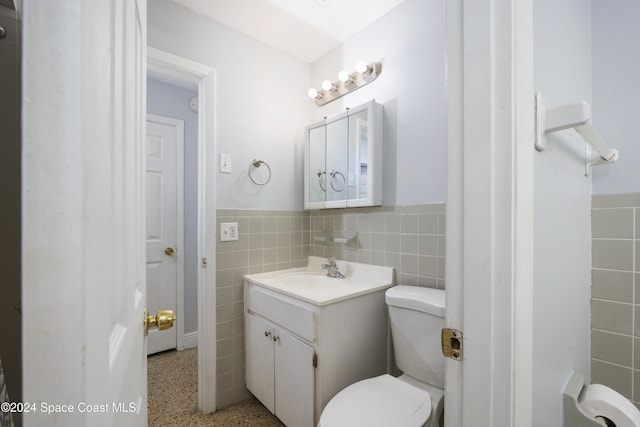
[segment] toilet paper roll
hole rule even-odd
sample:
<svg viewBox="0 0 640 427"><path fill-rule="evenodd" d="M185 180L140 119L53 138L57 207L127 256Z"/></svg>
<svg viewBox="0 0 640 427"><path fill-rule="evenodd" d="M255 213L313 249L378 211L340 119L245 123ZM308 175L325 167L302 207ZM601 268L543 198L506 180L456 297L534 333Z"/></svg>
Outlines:
<svg viewBox="0 0 640 427"><path fill-rule="evenodd" d="M604 425L611 427L640 427L640 411L626 398L617 392L607 387L600 384L592 384L584 388L579 401L580 405L587 414Z"/></svg>

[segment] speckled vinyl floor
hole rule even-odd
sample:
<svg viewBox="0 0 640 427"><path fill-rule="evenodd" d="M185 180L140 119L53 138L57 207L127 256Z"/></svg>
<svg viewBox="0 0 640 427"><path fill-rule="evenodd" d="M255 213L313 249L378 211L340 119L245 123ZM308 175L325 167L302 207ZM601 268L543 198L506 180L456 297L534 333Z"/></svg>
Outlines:
<svg viewBox="0 0 640 427"><path fill-rule="evenodd" d="M148 410L149 414L148 423L150 427L187 426L284 426L281 422L254 398L249 399L221 410L213 414L204 415L197 408L197 348L179 352L172 351L156 354L148 358Z"/></svg>

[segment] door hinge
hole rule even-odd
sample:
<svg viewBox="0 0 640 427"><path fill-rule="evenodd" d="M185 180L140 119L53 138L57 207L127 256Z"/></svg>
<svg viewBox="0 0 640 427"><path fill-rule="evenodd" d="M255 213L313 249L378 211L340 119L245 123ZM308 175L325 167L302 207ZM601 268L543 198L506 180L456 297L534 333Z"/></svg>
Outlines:
<svg viewBox="0 0 640 427"><path fill-rule="evenodd" d="M463 335L461 331L455 329L449 328L443 328L441 332L441 344L442 352L444 356L458 361L462 361L462 355L463 351L462 347L463 343Z"/></svg>
<svg viewBox="0 0 640 427"><path fill-rule="evenodd" d="M316 368L317 368L317 354L314 353L312 360L313 367Z"/></svg>

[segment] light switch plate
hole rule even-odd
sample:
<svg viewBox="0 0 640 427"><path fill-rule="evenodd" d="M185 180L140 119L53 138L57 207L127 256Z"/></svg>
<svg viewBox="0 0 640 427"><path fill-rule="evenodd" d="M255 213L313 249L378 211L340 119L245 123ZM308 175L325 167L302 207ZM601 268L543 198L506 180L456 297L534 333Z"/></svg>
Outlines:
<svg viewBox="0 0 640 427"><path fill-rule="evenodd" d="M238 241L238 225L237 221L232 223L220 223L220 241Z"/></svg>
<svg viewBox="0 0 640 427"><path fill-rule="evenodd" d="M230 173L232 172L231 163L231 155L229 154L225 154L221 153L220 156L220 172L223 173Z"/></svg>

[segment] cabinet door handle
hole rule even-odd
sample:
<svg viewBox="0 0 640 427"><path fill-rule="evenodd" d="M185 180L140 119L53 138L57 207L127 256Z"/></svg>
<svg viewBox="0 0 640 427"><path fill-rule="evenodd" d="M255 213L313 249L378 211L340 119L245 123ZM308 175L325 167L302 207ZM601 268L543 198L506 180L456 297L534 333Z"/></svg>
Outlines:
<svg viewBox="0 0 640 427"><path fill-rule="evenodd" d="M269 337L271 334L271 332L269 331L264 331L264 333L265 337Z"/></svg>
<svg viewBox="0 0 640 427"><path fill-rule="evenodd" d="M279 341L279 336L273 336L273 340L274 342Z"/></svg>

